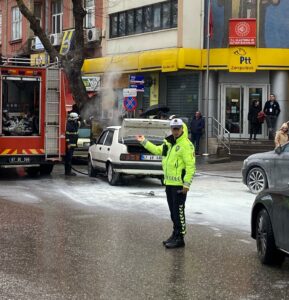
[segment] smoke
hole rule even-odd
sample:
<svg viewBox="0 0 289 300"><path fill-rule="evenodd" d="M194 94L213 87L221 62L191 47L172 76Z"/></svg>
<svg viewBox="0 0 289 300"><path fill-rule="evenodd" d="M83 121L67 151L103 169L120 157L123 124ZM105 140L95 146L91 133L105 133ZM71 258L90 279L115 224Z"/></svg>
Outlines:
<svg viewBox="0 0 289 300"><path fill-rule="evenodd" d="M92 96L89 102L85 104L81 111L81 116L85 123L89 123L89 120L93 120L99 123L102 127L114 125L118 125L121 123L122 115L122 101L120 104L119 102L122 98L122 89L116 89L113 87L117 86L121 76L121 73L117 72L108 72L103 75L101 88L98 90L94 96Z"/></svg>

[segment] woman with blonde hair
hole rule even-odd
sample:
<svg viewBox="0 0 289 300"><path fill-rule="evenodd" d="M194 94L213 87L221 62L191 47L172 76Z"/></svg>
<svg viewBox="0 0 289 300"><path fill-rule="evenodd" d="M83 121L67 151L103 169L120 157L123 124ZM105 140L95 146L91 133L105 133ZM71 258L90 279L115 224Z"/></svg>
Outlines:
<svg viewBox="0 0 289 300"><path fill-rule="evenodd" d="M288 125L287 123L283 123L280 129L276 132L275 139L275 146L276 148L281 146L289 141L288 134Z"/></svg>

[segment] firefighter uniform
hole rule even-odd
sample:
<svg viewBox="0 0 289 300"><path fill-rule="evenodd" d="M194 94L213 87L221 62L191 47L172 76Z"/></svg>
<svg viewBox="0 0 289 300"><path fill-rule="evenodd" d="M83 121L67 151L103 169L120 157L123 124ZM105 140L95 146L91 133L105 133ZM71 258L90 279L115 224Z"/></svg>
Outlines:
<svg viewBox="0 0 289 300"><path fill-rule="evenodd" d="M183 238L186 233L185 212L186 191L184 194L183 189L188 190L192 181L193 176L195 172L195 157L194 146L188 138L188 133L186 125L182 121L181 119L173 119L171 122L171 128L174 123L183 128L183 132L177 139L172 135L168 136L164 141L162 145L158 146L145 139L141 143L147 150L156 155L162 155L162 166L164 173L164 182L166 189L167 200L173 225L173 232L170 238L162 243L168 248L173 248L185 246Z"/></svg>
<svg viewBox="0 0 289 300"><path fill-rule="evenodd" d="M65 166L65 175L70 176L75 176L76 174L71 171L72 167L72 159L74 150L77 145L78 136L79 122L78 120L79 118L78 114L74 112L71 112L68 117L66 125L66 145Z"/></svg>

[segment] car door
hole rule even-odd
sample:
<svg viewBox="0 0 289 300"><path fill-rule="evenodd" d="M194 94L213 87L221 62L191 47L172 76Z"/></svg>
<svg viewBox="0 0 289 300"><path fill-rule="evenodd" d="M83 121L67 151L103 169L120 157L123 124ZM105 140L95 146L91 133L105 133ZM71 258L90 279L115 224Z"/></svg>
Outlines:
<svg viewBox="0 0 289 300"><path fill-rule="evenodd" d="M107 136L109 131L107 130L105 130L100 136L93 148L92 158L94 166L99 169L105 169L105 162L103 159L103 148L106 137Z"/></svg>
<svg viewBox="0 0 289 300"><path fill-rule="evenodd" d="M272 170L271 177L274 178L275 183L275 187L288 187L289 181L289 143L283 146L280 154L276 153L275 154L274 165L274 169Z"/></svg>
<svg viewBox="0 0 289 300"><path fill-rule="evenodd" d="M101 158L100 158L102 163L101 167L104 168L106 168L106 162L111 159L109 159L111 151L111 147L113 139L114 133L115 132L113 129L109 129L100 150L99 150Z"/></svg>
<svg viewBox="0 0 289 300"><path fill-rule="evenodd" d="M287 251L289 251L289 241L288 237L289 229L289 197L287 193L282 191L280 192L274 193L272 194L273 202L273 223L272 225L274 229L275 240L277 245L277 247L281 248Z"/></svg>

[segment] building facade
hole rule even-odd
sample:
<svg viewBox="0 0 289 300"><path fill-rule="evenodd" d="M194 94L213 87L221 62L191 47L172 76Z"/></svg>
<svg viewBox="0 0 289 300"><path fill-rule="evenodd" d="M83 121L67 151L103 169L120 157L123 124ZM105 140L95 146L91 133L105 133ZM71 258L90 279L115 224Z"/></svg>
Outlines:
<svg viewBox="0 0 289 300"><path fill-rule="evenodd" d="M8 1L0 0L0 50L3 56L12 57L25 57L29 58L31 54L36 57L44 55L44 50L42 45L38 38L34 35L27 20L22 16L15 0ZM72 36L64 33L70 30L73 30L74 22L72 8L72 1L68 0L34 0L30 1L25 1L25 3L38 19L42 27L49 36L51 43L59 50L65 37ZM100 44L102 33L102 13L103 9L101 0L85 0L84 4L87 14L84 23L84 28L86 37L85 44L85 57L97 57L101 55L101 49Z"/></svg>
<svg viewBox="0 0 289 300"><path fill-rule="evenodd" d="M112 86L117 99L118 111L122 110L123 93L122 88L136 87L138 91L137 95L138 109L144 110L154 104L164 104L170 108L170 113L188 117L200 106L201 51L203 40L203 18L201 14L203 5L201 0L169 0L163 1L157 0L133 1L125 0L123 1L106 1L104 16L104 26L106 33L103 43L103 57L99 59L86 61L83 69L85 73L90 74L96 73L104 75L104 85Z"/></svg>

